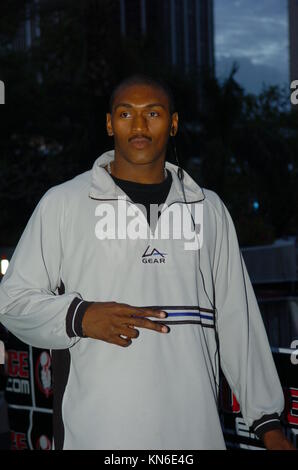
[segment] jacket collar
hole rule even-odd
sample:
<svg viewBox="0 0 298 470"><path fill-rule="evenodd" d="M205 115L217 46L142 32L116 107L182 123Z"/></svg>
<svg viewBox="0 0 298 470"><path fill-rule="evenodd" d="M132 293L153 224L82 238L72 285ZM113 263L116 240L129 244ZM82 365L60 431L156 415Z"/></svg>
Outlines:
<svg viewBox="0 0 298 470"><path fill-rule="evenodd" d="M89 198L100 199L116 199L119 197L125 197L130 200L122 190L115 183L113 179L104 168L108 163L114 161L114 149L106 152L96 159L91 170L91 184L89 194ZM185 202L181 183L177 174L178 166L166 161L165 166L171 173L173 181L169 194L166 201L167 205L176 202ZM203 200L205 196L202 189L198 185L190 176L189 174L184 171L184 189L186 201L189 203L197 202Z"/></svg>

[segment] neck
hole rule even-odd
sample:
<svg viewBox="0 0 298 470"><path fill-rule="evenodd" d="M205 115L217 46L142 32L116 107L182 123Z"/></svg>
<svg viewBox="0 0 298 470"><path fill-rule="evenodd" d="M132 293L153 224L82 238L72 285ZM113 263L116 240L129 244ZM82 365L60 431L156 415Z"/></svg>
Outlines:
<svg viewBox="0 0 298 470"><path fill-rule="evenodd" d="M146 164L137 164L129 162L123 159L118 159L115 153L115 159L107 168L110 173L117 178L139 183L146 184L157 184L163 182L166 178L166 171L164 165L164 159L153 162Z"/></svg>

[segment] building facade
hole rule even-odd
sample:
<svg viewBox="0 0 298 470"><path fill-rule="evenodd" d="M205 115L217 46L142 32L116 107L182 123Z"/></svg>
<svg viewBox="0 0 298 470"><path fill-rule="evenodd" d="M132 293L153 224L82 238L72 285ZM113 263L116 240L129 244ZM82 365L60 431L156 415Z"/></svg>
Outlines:
<svg viewBox="0 0 298 470"><path fill-rule="evenodd" d="M14 40L12 46L16 50L25 50L30 49L34 41L40 37L40 18L38 9L39 5L39 0L35 0L32 2L27 2L25 5L25 20L20 26L17 32Z"/></svg>
<svg viewBox="0 0 298 470"><path fill-rule="evenodd" d="M152 48L157 67L163 67L168 70L175 70L178 76L185 77L191 74L196 82L198 109L203 103L203 77L207 75L214 76L214 33L213 0L113 0L111 12L116 30L119 34L119 39L130 39L136 41L147 40ZM44 0L29 0L26 2L27 8L25 22L21 25L14 41L13 47L17 50L23 50L30 49L34 42L41 35L39 7ZM100 9L100 0L94 3L90 2L90 6L96 4ZM97 20L100 21L100 14Z"/></svg>
<svg viewBox="0 0 298 470"><path fill-rule="evenodd" d="M138 39L145 36L156 39L160 45L160 57L168 65L181 68L186 73L199 68L214 73L214 32L213 9L213 0L119 0L119 22L122 36Z"/></svg>
<svg viewBox="0 0 298 470"><path fill-rule="evenodd" d="M122 37L132 38L137 40L143 37L152 38L158 46L159 58L168 65L178 67L186 73L195 69L202 69L214 73L214 33L213 10L213 0L116 0L116 22L118 22ZM15 49L27 49L31 47L33 40L40 37L40 31L38 7L41 0L27 1L26 21L20 27L14 42ZM289 0L294 4L298 5L298 0Z"/></svg>
<svg viewBox="0 0 298 470"><path fill-rule="evenodd" d="M121 35L126 38L138 39L146 38L153 42L156 53L156 60L158 64L163 64L168 68L176 69L179 75L186 76L193 73L197 78L197 100L198 108L204 107L203 78L206 74L213 76L215 72L214 51L214 23L213 0L119 0L119 22Z"/></svg>

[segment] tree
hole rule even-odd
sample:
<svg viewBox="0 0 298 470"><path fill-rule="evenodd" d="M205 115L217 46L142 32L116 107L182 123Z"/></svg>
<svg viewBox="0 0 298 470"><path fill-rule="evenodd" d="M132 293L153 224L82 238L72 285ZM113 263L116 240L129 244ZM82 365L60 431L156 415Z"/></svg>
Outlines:
<svg viewBox="0 0 298 470"><path fill-rule="evenodd" d="M298 223L297 210L298 193L297 176L298 167L297 150L298 141L297 124L297 114L289 110L289 91L274 87L265 87L259 96L246 94L233 78L237 69L235 66L228 77L222 85L215 79L208 83L206 90L209 99L206 111L201 118L203 129L201 136L203 159L201 171L203 183L219 193L230 209L235 221L240 242L244 245L270 243L277 237L297 234Z"/></svg>

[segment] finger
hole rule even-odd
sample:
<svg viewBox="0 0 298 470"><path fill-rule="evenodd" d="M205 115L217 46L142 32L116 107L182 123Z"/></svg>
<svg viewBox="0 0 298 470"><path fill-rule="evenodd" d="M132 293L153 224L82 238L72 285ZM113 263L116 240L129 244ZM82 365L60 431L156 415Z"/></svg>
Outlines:
<svg viewBox="0 0 298 470"><path fill-rule="evenodd" d="M136 308L131 312L132 316L143 317L147 317L166 318L168 313L159 309L145 308Z"/></svg>
<svg viewBox="0 0 298 470"><path fill-rule="evenodd" d="M162 309L155 308L137 307L126 304L121 304L124 313L130 316L143 316L141 317L147 316L151 316L159 318L166 318L167 314L167 312L160 310Z"/></svg>
<svg viewBox="0 0 298 470"><path fill-rule="evenodd" d="M133 324L138 327L154 330L163 333L167 333L169 332L169 328L165 325L160 322L155 322L150 320L146 318L133 318Z"/></svg>
<svg viewBox="0 0 298 470"><path fill-rule="evenodd" d="M124 338L120 337L122 336L117 336L115 339L115 340L114 344L124 347L128 347L132 342L132 341L129 337L128 339Z"/></svg>
<svg viewBox="0 0 298 470"><path fill-rule="evenodd" d="M122 326L121 329L121 335L124 335L129 338L137 338L139 335L139 331L132 326L126 326L128 327Z"/></svg>

